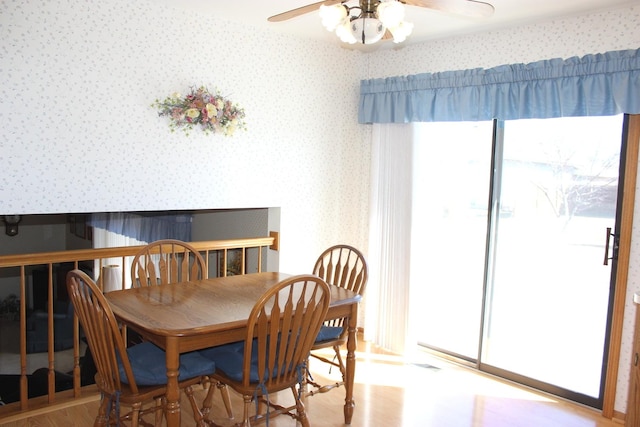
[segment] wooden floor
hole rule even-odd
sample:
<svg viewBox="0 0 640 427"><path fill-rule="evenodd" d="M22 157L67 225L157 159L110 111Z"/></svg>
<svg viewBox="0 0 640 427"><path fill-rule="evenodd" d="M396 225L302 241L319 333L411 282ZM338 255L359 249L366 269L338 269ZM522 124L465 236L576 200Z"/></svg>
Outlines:
<svg viewBox="0 0 640 427"><path fill-rule="evenodd" d="M408 361L374 351L364 343L357 355L357 368L355 390L356 406L352 422L352 427L583 427L620 427L622 422L603 419L597 411L524 389L425 354ZM99 402L94 401L7 423L0 420L0 425L21 427L32 426L92 426ZM307 398L306 407L312 427L334 427L343 425L344 387ZM337 377L335 371L329 373L326 365L311 362L315 380L329 381ZM233 422L225 418L220 397L216 394L214 422L229 427ZM295 421L285 415L270 419L269 427L296 426ZM232 393L232 402L236 421L241 416L242 406L240 397ZM183 426L193 425L187 401L183 399ZM293 400L287 391L272 398L282 405Z"/></svg>

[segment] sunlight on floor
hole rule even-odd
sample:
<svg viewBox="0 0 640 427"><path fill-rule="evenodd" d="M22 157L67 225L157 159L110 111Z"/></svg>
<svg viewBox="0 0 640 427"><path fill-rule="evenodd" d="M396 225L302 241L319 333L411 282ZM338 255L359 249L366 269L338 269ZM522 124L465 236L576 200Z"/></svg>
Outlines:
<svg viewBox="0 0 640 427"><path fill-rule="evenodd" d="M492 427L589 427L614 425L612 421L603 418L586 408L583 416L580 407L574 407L559 399L520 387L498 379L426 354L405 358L395 355L379 353L370 349L356 353L357 363L355 383L356 409L352 426L380 425L380 413L394 426L411 427L437 426ZM334 367L329 374L327 366L313 361L311 367L316 376L331 382L340 380L340 375ZM601 419L595 422L593 415Z"/></svg>

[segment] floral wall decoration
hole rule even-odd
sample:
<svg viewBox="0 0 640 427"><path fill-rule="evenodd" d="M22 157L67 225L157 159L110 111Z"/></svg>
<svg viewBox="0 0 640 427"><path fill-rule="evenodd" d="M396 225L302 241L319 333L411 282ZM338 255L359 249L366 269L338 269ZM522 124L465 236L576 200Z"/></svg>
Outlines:
<svg viewBox="0 0 640 427"><path fill-rule="evenodd" d="M193 128L199 128L206 133L221 133L226 136L232 136L237 129L246 129L244 109L237 104L222 96L217 89L212 93L204 85L197 88L192 87L187 95L183 97L180 93L175 93L162 100L157 99L151 106L158 109L159 116L166 116L170 119L169 127L173 133L176 129L182 129L187 136Z"/></svg>

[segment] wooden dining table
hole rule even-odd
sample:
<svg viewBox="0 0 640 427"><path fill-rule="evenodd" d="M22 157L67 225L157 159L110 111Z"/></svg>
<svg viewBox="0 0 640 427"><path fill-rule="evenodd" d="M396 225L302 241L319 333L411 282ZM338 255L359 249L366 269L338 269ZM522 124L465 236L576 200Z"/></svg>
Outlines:
<svg viewBox="0 0 640 427"><path fill-rule="evenodd" d="M134 288L110 292L105 294L117 319L140 334L144 338L165 350L167 379L167 427L177 427L181 425L180 392L178 385L179 365L179 354L186 352L243 340L246 334L247 320L254 305L267 289L292 275L276 272L257 273L184 282L168 285ZM348 316L348 332L346 366L344 418L346 424L350 424L354 410L353 387L355 372L355 360L357 313L360 295L340 287L331 285L331 301L326 320Z"/></svg>

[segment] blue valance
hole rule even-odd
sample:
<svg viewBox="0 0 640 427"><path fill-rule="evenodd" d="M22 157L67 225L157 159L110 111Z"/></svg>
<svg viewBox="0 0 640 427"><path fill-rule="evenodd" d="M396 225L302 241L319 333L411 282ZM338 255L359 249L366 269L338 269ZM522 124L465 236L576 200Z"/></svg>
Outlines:
<svg viewBox="0 0 640 427"><path fill-rule="evenodd" d="M150 213L96 213L92 214L88 225L145 242L151 242L162 239L176 239L184 241L191 241L191 235L192 215L186 214L176 214L164 213L160 214Z"/></svg>
<svg viewBox="0 0 640 427"><path fill-rule="evenodd" d="M505 120L535 118L547 118L577 116L605 116L625 113L640 114L640 49L610 52L566 59L554 59L525 64L504 65L489 69L476 69L422 74L361 81L360 90L359 123L398 123L444 121L482 121L497 118Z"/></svg>

